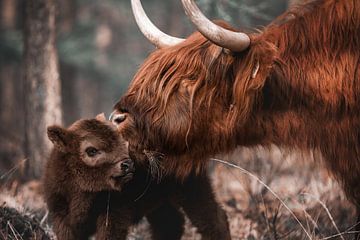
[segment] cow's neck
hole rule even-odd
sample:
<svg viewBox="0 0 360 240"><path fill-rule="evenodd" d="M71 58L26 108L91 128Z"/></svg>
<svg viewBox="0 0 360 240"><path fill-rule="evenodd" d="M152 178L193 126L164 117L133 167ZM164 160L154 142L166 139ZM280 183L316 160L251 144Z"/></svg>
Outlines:
<svg viewBox="0 0 360 240"><path fill-rule="evenodd" d="M311 148L324 148L324 144L336 145L334 137L346 134L349 128L358 129L360 125L358 113L360 112L360 22L360 1L339 1L332 0L328 1L317 1L312 9L304 11L302 20L293 19L279 25L273 25L266 29L262 37L264 41L272 41L278 48L278 58L274 63L272 73L268 78L262 91L263 105L253 113L245 127L240 125L239 136L239 142L254 144L274 144ZM245 136L254 141L248 141L241 136ZM358 140L349 139L349 141L358 142Z"/></svg>

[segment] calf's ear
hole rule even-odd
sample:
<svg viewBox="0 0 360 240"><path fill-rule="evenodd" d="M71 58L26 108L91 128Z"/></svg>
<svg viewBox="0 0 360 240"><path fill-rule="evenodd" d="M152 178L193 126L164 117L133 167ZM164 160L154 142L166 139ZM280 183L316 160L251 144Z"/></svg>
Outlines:
<svg viewBox="0 0 360 240"><path fill-rule="evenodd" d="M55 145L53 146L59 150L64 151L65 151L70 144L71 140L71 134L65 129L59 126L49 126L47 129L47 133L49 140Z"/></svg>
<svg viewBox="0 0 360 240"><path fill-rule="evenodd" d="M107 121L106 117L104 113L101 113L96 116L96 120L97 120L101 122L106 122Z"/></svg>

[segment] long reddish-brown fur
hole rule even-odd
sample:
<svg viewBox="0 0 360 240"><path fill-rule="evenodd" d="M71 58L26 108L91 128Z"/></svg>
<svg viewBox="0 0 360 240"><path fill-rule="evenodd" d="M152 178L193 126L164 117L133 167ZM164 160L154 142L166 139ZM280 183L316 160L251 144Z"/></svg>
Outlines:
<svg viewBox="0 0 360 240"><path fill-rule="evenodd" d="M232 53L213 44L198 33L194 33L181 44L171 47L157 50L149 56L136 75L128 91L115 107L116 111L127 112L130 120L123 123L121 130L130 142L130 149L140 155L144 149L156 150L166 155L162 163L168 174L174 174L183 179L191 172L203 170L208 158L216 154L233 150L236 146L275 145L299 149L304 151L311 150L319 151L331 172L342 183L347 194L356 204L360 204L360 107L360 0L315 0L282 15L260 33L251 34L251 48L241 53Z"/></svg>

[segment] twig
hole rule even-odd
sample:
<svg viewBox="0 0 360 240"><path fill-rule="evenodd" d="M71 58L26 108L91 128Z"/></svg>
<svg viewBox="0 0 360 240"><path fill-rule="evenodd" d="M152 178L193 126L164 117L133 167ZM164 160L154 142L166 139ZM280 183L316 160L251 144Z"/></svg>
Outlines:
<svg viewBox="0 0 360 240"><path fill-rule="evenodd" d="M49 213L48 209L45 214L41 220L40 223L41 226L43 226L43 225L49 214Z"/></svg>
<svg viewBox="0 0 360 240"><path fill-rule="evenodd" d="M24 159L18 163L12 168L8 171L4 173L4 174L0 176L0 181L4 179L6 179L4 178L10 175L11 176L21 165L25 163L28 159Z"/></svg>
<svg viewBox="0 0 360 240"><path fill-rule="evenodd" d="M360 231L349 231L354 228L360 224L360 222L355 223L353 226L352 226L347 229L343 232L341 233L342 235L347 234L353 234L360 233ZM336 235L332 235L321 239L319 240L325 240L333 238L339 236L339 234L334 234Z"/></svg>
<svg viewBox="0 0 360 240"><path fill-rule="evenodd" d="M152 178L151 171L152 170L148 169L146 180L147 181L148 181L146 186L144 190L139 196L135 198L134 202L136 202L142 198L147 192L152 182Z"/></svg>
<svg viewBox="0 0 360 240"><path fill-rule="evenodd" d="M0 234L1 237L2 235L2 239L6 239L6 237L2 231L0 231L1 236Z"/></svg>
<svg viewBox="0 0 360 240"><path fill-rule="evenodd" d="M271 229L268 217L267 210L268 210L264 200L263 195L261 195L262 203L264 207L264 216L266 223L267 228L270 235Z"/></svg>
<svg viewBox="0 0 360 240"><path fill-rule="evenodd" d="M106 221L105 225L107 229L108 226L109 213L110 205L110 198L111 194L109 190L108 194L107 203Z"/></svg>
<svg viewBox="0 0 360 240"><path fill-rule="evenodd" d="M360 222L356 222L353 226L349 227L345 232L347 232L354 228L360 224Z"/></svg>
<svg viewBox="0 0 360 240"><path fill-rule="evenodd" d="M16 230L15 230L9 220L7 223L7 224L12 232L14 236L16 239L17 240L19 240L17 236L18 235L19 235L21 239L22 239L19 233L18 234Z"/></svg>
<svg viewBox="0 0 360 240"><path fill-rule="evenodd" d="M144 196L147 192L152 182L151 183L151 179L150 179L146 187L142 193L133 201L136 202Z"/></svg>
<svg viewBox="0 0 360 240"><path fill-rule="evenodd" d="M272 220L271 224L274 237L275 240L278 240L279 238L279 234L278 236L276 225L277 227L277 222L280 209L280 204L276 209L276 210L272 218Z"/></svg>
<svg viewBox="0 0 360 240"><path fill-rule="evenodd" d="M302 205L302 209L305 216L307 220L307 222L308 228L310 229L309 221L308 220L310 220L310 221L313 225L314 228L317 229L319 228L316 222L313 218L306 210Z"/></svg>
<svg viewBox="0 0 360 240"><path fill-rule="evenodd" d="M269 186L264 183L261 179L245 169L240 167L240 166L234 164L218 159L214 158L210 158L210 160L224 164L235 168L239 170L243 173L253 178L261 184L276 198L280 201L280 202L288 211L300 226L308 238L308 239L312 240L312 238L311 236L300 221L296 216L294 213L285 203L278 195L278 194L273 191Z"/></svg>
<svg viewBox="0 0 360 240"><path fill-rule="evenodd" d="M338 234L342 240L345 240L338 228L330 212L324 203L319 199L312 195L308 193L302 193L302 195L308 196L317 201L324 209L329 217L329 218L331 221Z"/></svg>
<svg viewBox="0 0 360 240"><path fill-rule="evenodd" d="M322 240L326 240L334 238L342 235L349 234L355 234L360 232L360 231L347 231L333 235L323 238L319 239Z"/></svg>

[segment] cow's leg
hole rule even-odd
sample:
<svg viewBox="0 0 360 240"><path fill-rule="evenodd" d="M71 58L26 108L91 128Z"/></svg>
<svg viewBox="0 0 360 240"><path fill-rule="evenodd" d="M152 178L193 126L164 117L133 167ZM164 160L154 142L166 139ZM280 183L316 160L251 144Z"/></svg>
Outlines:
<svg viewBox="0 0 360 240"><path fill-rule="evenodd" d="M360 240L360 207L358 204L357 206L357 220L355 224L356 224L355 231L356 232L355 235L354 239L356 240Z"/></svg>
<svg viewBox="0 0 360 240"><path fill-rule="evenodd" d="M150 224L153 240L180 240L183 234L184 228L184 223L185 223L183 214L174 206L169 203L165 203L146 216Z"/></svg>
<svg viewBox="0 0 360 240"><path fill-rule="evenodd" d="M360 240L360 188L359 181L360 177L356 177L359 175L352 173L348 175L351 176L356 176L349 179L344 178L346 179L343 180L344 184L344 190L348 199L356 206L356 213L357 219L352 230L356 232L355 233L353 239L356 240Z"/></svg>
<svg viewBox="0 0 360 240"><path fill-rule="evenodd" d="M201 176L190 177L184 184L183 197L180 204L194 226L196 226L203 239L210 240L229 240L231 239L227 217L225 212L216 201L209 179L206 174Z"/></svg>
<svg viewBox="0 0 360 240"><path fill-rule="evenodd" d="M343 171L340 175L341 176L345 176L347 177L343 178L344 185L343 183L344 189L344 190L348 199L356 206L356 213L357 219L353 229L355 232L353 240L360 240L360 184L359 186L360 178L360 174L355 166L351 166L350 170L354 170L354 172L350 172L346 175Z"/></svg>

